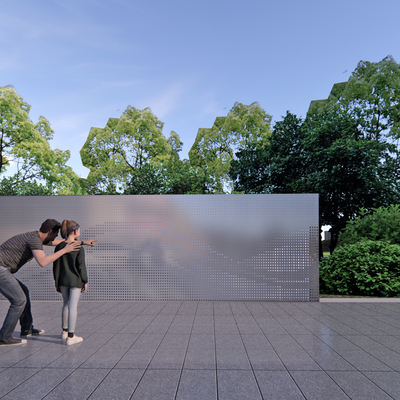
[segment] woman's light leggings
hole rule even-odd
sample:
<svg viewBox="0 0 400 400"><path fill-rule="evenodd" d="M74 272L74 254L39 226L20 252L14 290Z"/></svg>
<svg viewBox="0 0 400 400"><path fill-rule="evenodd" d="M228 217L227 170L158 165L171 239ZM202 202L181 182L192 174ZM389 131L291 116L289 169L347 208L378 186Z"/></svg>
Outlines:
<svg viewBox="0 0 400 400"><path fill-rule="evenodd" d="M77 307L81 292L81 288L73 287L62 286L60 287L63 299L62 318L62 326L63 330L68 329L68 332L75 332L76 323L77 319Z"/></svg>

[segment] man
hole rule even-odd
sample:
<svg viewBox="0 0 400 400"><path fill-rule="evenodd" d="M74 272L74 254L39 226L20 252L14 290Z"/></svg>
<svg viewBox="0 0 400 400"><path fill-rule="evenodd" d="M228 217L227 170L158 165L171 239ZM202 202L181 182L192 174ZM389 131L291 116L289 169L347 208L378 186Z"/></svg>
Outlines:
<svg viewBox="0 0 400 400"><path fill-rule="evenodd" d="M61 224L57 221L53 219L47 219L41 226L39 231L35 231L17 235L4 242L0 247L0 293L9 300L11 304L0 332L0 346L16 345L26 343L25 339L12 338L12 334L19 319L21 324L21 337L41 334L45 331L33 328L33 319L31 314L29 294L27 287L13 276L22 266L34 258L41 267L51 264L57 259L63 255L78 250L82 244L93 246L95 241L91 240L86 242L73 242L69 243L62 249L50 255L46 256L43 250L43 245L49 245L54 246L61 242L61 240L55 240L58 234Z"/></svg>

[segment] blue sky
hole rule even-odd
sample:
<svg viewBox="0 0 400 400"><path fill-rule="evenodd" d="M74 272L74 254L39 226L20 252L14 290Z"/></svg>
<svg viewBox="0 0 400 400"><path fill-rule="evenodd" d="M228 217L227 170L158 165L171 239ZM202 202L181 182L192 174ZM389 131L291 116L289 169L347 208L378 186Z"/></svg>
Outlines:
<svg viewBox="0 0 400 400"><path fill-rule="evenodd" d="M390 54L400 63L400 2L396 0L383 0L378 3L370 0L309 0L305 2L293 0L249 0L245 1L209 0L149 0L145 1L119 0L47 0L3 0L0 12L0 86L11 84L31 107L30 117L35 123L41 114L49 120L55 132L51 147L72 151L69 163L78 174L86 177L88 170L81 165L79 154L91 127L104 127L109 117L119 117L128 105L138 108L150 107L157 117L165 123L163 131L166 137L173 130L178 133L184 145L180 158L187 158L199 128L211 127L216 117L226 115L236 101L246 104L256 101L277 121L289 110L299 116L304 116L311 100L326 98L333 84L347 80L360 60L379 61Z"/></svg>

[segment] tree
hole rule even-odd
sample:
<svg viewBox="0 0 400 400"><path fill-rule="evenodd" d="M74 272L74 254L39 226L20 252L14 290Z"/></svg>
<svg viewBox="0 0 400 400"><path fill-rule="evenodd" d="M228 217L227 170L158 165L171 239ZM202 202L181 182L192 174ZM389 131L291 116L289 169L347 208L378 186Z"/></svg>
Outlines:
<svg viewBox="0 0 400 400"><path fill-rule="evenodd" d="M173 159L179 158L178 154L182 145L177 134L172 131L169 139L165 138L162 132L163 125L148 107L141 111L129 105L120 118L110 118L104 128L91 128L86 142L80 152L83 165L91 170L86 181L85 186L90 194L122 194L127 184L132 178L136 179L140 171L145 165L150 164L155 167L161 166ZM145 172L151 172L150 168Z"/></svg>
<svg viewBox="0 0 400 400"><path fill-rule="evenodd" d="M182 160L184 161L179 160L175 161L173 165L169 165L167 179L170 194L206 194L215 193L217 189L215 182L204 169L193 167L187 159Z"/></svg>
<svg viewBox="0 0 400 400"><path fill-rule="evenodd" d="M124 194L204 194L208 193L208 189L212 183L209 177L205 175L203 170L198 170L190 166L189 161L185 159L182 161L177 159L172 165L168 164L161 166L155 166L151 164L145 164L140 170L138 169L133 172L132 177L125 190Z"/></svg>
<svg viewBox="0 0 400 400"><path fill-rule="evenodd" d="M364 140L374 141L375 150L382 155L381 161L382 165L379 169L380 178L387 180L381 182L381 189L377 188L378 184L374 186L369 190L367 185L365 190L367 198L374 199L375 207L386 206L392 202L399 201L399 177L398 170L400 127L400 66L390 55L379 62L360 61L348 81L340 83L334 85L328 99L311 102L307 117L314 117L318 114L332 113L350 116L356 123L359 134ZM383 197L375 195L382 192L384 187L388 189L388 195ZM334 230L334 234L337 240L338 231ZM370 211L371 205L364 207ZM365 163L366 172L369 164Z"/></svg>
<svg viewBox="0 0 400 400"><path fill-rule="evenodd" d="M364 136L357 121L347 115L337 114L331 112L310 118L306 123L308 130L303 143L305 172L304 179L300 179L296 185L296 192L319 192L320 214L321 225L331 225L331 253L336 246L340 230L344 228L347 221L356 217L359 213L360 208L371 210L383 205L388 205L399 200L400 190L399 151L395 145Z"/></svg>
<svg viewBox="0 0 400 400"><path fill-rule="evenodd" d="M247 193L319 193L319 213L321 225L331 225L331 252L336 245L339 232L345 225L348 220L357 216L361 207L370 210L381 205L387 205L399 200L400 186L398 151L395 145L382 141L365 138L358 126L358 122L349 116L336 112L322 112L308 117L305 122L288 112L283 120L275 125L269 145L264 148L239 152L237 161L233 161L230 173L235 182L235 189L243 190Z"/></svg>
<svg viewBox="0 0 400 400"><path fill-rule="evenodd" d="M131 179L126 188L124 194L164 194L168 193L168 187L166 184L165 177L163 173L164 171L150 164L145 164L141 169L137 169L133 171Z"/></svg>
<svg viewBox="0 0 400 400"><path fill-rule="evenodd" d="M234 183L234 190L246 193L296 193L295 182L304 174L304 166L302 158L303 151L301 145L305 132L303 121L287 111L287 114L283 120L276 123L268 143L260 146L250 145L236 153L237 158L231 162L231 166L229 174Z"/></svg>
<svg viewBox="0 0 400 400"><path fill-rule="evenodd" d="M48 121L44 117L40 117L38 123L34 124L29 117L30 106L23 100L11 86L0 87L0 175L3 175L0 183L2 194L10 193L9 189L10 185L16 187L15 191L23 193L45 189L46 194L51 189L53 194L78 194L80 190L78 177L66 163L70 156L70 151L52 150L48 142L53 136L53 132ZM16 171L12 176L4 178L4 174L12 164Z"/></svg>
<svg viewBox="0 0 400 400"><path fill-rule="evenodd" d="M265 112L256 102L248 106L236 102L226 117L217 117L212 128L208 129L203 128L199 129L194 143L189 153L190 164L197 169L206 171L215 183L212 190L217 193L221 193L231 190L233 185L229 176L229 172L231 161L235 159L235 152L250 146L261 146L267 143L271 132L270 124L272 117Z"/></svg>
<svg viewBox="0 0 400 400"><path fill-rule="evenodd" d="M392 56L388 56L379 62L360 61L348 81L334 85L328 99L324 100L314 101L310 103L309 113L313 113L333 109L339 110L344 114L351 115L358 123L358 128L363 134L365 138L377 140L385 139L394 140L400 139L400 65L394 60Z"/></svg>

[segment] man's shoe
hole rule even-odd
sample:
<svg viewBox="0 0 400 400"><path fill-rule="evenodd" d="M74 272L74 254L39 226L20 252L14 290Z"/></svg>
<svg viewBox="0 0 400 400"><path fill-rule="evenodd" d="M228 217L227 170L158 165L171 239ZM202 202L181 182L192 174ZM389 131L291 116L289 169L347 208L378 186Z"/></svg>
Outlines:
<svg viewBox="0 0 400 400"><path fill-rule="evenodd" d="M83 338L82 337L74 336L72 338L68 337L66 340L65 344L68 345L73 345L79 343L83 341Z"/></svg>
<svg viewBox="0 0 400 400"><path fill-rule="evenodd" d="M62 340L66 340L68 337L68 332L66 331L62 331L61 338Z"/></svg>
<svg viewBox="0 0 400 400"><path fill-rule="evenodd" d="M0 346L8 346L15 345L26 344L27 342L28 341L24 339L20 339L11 337L7 342L1 341L0 342Z"/></svg>
<svg viewBox="0 0 400 400"><path fill-rule="evenodd" d="M32 327L31 329L27 330L25 330L21 331L20 337L26 337L33 336L37 336L42 334L46 332L43 330L36 329Z"/></svg>

